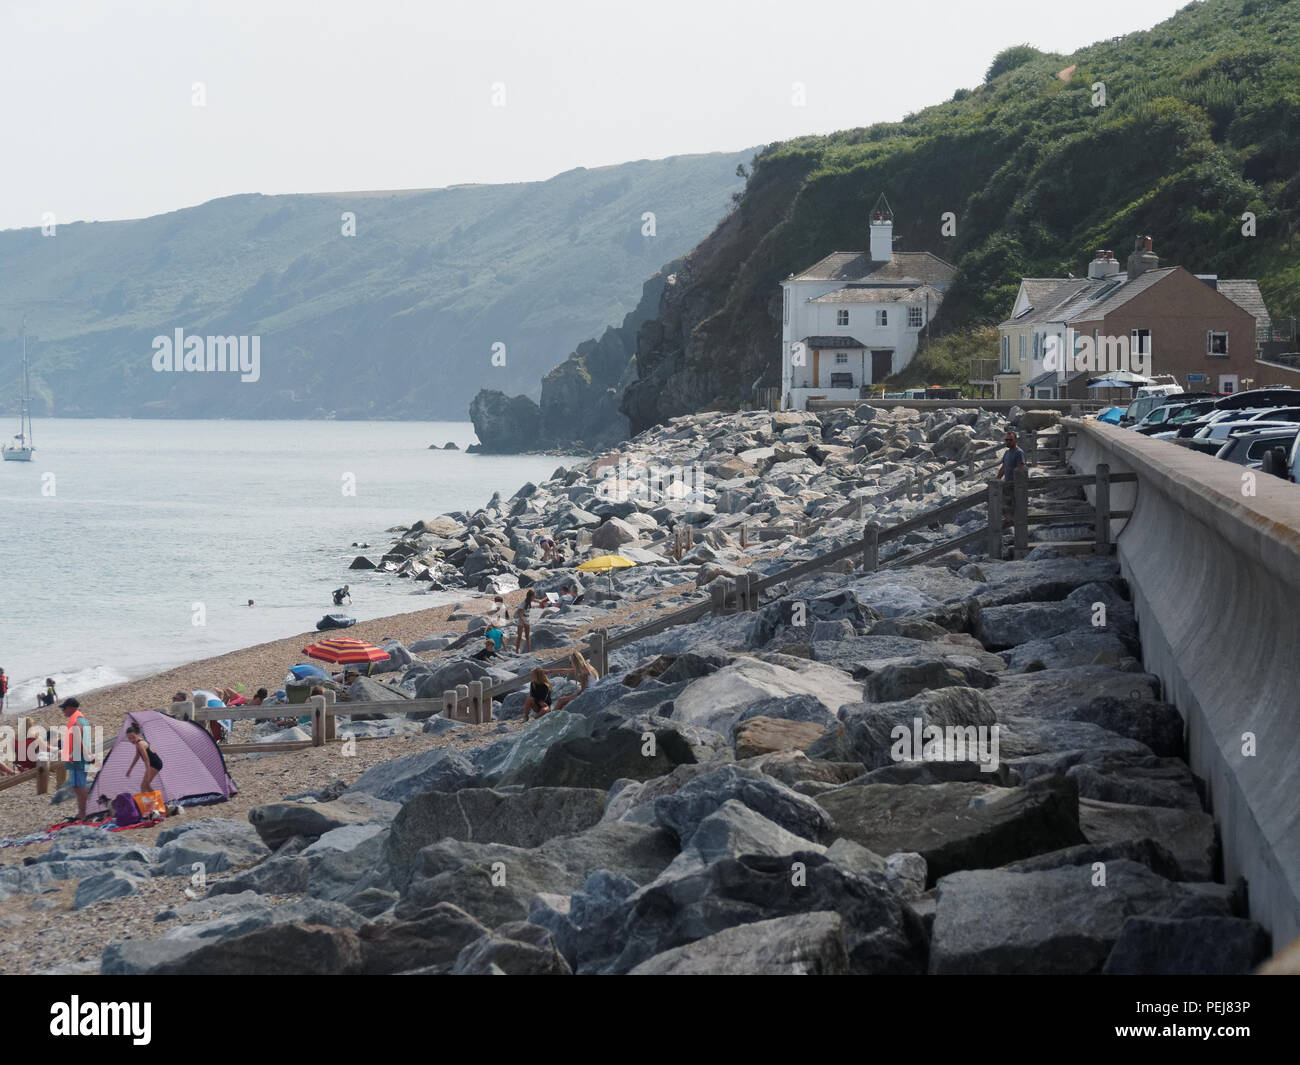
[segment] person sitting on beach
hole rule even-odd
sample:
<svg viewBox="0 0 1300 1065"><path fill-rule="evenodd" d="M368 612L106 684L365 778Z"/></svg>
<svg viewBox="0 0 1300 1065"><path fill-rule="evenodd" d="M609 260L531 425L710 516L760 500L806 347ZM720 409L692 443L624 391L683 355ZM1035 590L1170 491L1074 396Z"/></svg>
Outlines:
<svg viewBox="0 0 1300 1065"><path fill-rule="evenodd" d="M264 687L257 690L251 702L251 706L262 706L269 696L268 691Z"/></svg>
<svg viewBox="0 0 1300 1065"><path fill-rule="evenodd" d="M489 638L485 640L485 645L477 652L469 656L472 659L480 661L487 661L499 657L496 643L493 639Z"/></svg>
<svg viewBox="0 0 1300 1065"><path fill-rule="evenodd" d="M551 673L563 673L572 675L578 685L578 690L562 697L555 704L554 709L558 710L562 709L585 691L589 682L593 680L599 680L599 674L585 659L581 653L575 652L570 655L570 668L547 671Z"/></svg>
<svg viewBox="0 0 1300 1065"><path fill-rule="evenodd" d="M138 724L133 723L127 729L125 734L128 741L135 745L135 754L126 772L128 778L137 761L143 761L145 766L140 785L141 792L148 792L157 774L163 767L163 760L145 739Z"/></svg>
<svg viewBox="0 0 1300 1065"><path fill-rule="evenodd" d="M498 651L502 649L504 641L504 632L498 623L492 623L485 632L485 637L493 642Z"/></svg>
<svg viewBox="0 0 1300 1065"><path fill-rule="evenodd" d="M538 667L531 671L530 678L529 693L525 701L523 720L527 722L530 714L535 714L539 718L551 710L552 692L547 670Z"/></svg>
<svg viewBox="0 0 1300 1065"><path fill-rule="evenodd" d="M534 590L529 589L522 604L515 610L516 632L515 654L519 653L521 643L526 642L527 651L531 654L531 631L529 619L529 615L535 596Z"/></svg>
<svg viewBox="0 0 1300 1065"><path fill-rule="evenodd" d="M226 706L240 706L248 704L246 698L236 690L226 687L219 689L219 693Z"/></svg>
<svg viewBox="0 0 1300 1065"><path fill-rule="evenodd" d="M48 707L54 705L58 697L53 679L47 677L45 682L46 686L45 692L38 695L38 705Z"/></svg>
<svg viewBox="0 0 1300 1065"><path fill-rule="evenodd" d="M538 541L538 545L542 553L541 560L544 565L553 562L555 546L555 541L549 535L543 534Z"/></svg>

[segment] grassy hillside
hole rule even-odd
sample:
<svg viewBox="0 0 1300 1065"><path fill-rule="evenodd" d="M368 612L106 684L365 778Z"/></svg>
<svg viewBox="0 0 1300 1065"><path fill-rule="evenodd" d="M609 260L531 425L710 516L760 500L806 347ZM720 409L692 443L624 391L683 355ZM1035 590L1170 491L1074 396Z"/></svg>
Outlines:
<svg viewBox="0 0 1300 1065"><path fill-rule="evenodd" d="M37 415L296 416L463 418L470 399L481 386L537 394L539 379L577 344L633 309L645 278L695 244L722 216L742 181L734 172L753 152L676 157L566 173L544 182L392 193L231 197L143 220L60 225L52 238L35 229L0 231L0 411L14 410L20 322L26 316ZM262 376L256 385L213 374L154 373L152 339L180 328L192 334L260 335ZM355 213L356 236L343 236L343 212ZM492 364L493 344L504 344L505 367ZM654 213L654 234L645 236L644 213Z"/></svg>
<svg viewBox="0 0 1300 1065"><path fill-rule="evenodd" d="M834 250L865 247L868 211L883 190L896 212L897 248L933 251L958 265L958 278L936 326L937 332L968 332L1006 318L1020 276L1082 274L1094 248L1107 247L1126 258L1137 234L1151 234L1162 262L1227 276L1258 278L1274 316L1295 315L1300 304L1300 0L1209 0L1193 3L1154 29L1057 56L1015 43L991 61L987 83L957 92L951 100L890 123L772 145L760 154L738 210L688 258L688 283L667 292L658 325L644 330L637 358L639 378L624 397L633 430L688 410L746 402L754 380L779 383L779 281ZM1243 237L1241 215L1255 213L1258 235ZM956 235L940 235L944 212L956 215ZM1104 106L1094 87L1104 83Z"/></svg>

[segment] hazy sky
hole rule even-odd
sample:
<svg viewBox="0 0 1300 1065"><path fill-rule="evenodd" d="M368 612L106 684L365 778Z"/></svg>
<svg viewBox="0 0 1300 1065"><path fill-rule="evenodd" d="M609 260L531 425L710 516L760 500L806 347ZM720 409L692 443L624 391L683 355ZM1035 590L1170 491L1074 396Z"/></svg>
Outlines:
<svg viewBox="0 0 1300 1065"><path fill-rule="evenodd" d="M1155 25L1183 6L1182 0L905 0L653 0L427 0L215 0L0 0L0 228L39 226L43 212L54 211L58 222L147 216L233 194L389 189L542 179L571 168L759 145L776 139L895 120L979 83L994 53L1015 42L1060 51ZM805 106L795 106L794 82L805 85ZM194 106L196 81L202 83L206 106Z"/></svg>

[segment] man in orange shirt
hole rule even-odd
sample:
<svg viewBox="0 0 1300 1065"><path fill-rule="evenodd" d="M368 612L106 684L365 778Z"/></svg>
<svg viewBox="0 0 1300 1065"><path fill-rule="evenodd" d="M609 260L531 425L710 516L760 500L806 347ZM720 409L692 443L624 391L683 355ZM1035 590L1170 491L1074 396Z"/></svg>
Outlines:
<svg viewBox="0 0 1300 1065"><path fill-rule="evenodd" d="M77 798L79 822L85 820L87 812L88 791L87 768L92 759L90 727L85 716L81 713L79 701L70 697L60 704L66 715L65 729L62 746L62 759L69 769L69 781Z"/></svg>

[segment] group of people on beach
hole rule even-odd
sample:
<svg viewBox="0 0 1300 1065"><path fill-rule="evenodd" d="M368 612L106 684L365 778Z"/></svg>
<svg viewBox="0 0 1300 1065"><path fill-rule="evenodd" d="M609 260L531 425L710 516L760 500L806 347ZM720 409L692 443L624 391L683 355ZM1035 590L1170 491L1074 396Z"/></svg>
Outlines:
<svg viewBox="0 0 1300 1065"><path fill-rule="evenodd" d="M58 698L54 679L46 677L44 690L37 693L37 708L53 706ZM9 689L9 679L4 669L0 667L0 713L5 713Z"/></svg>
<svg viewBox="0 0 1300 1065"><path fill-rule="evenodd" d="M601 678L580 652L573 652L570 656L570 665L566 668L546 669L538 666L531 671L528 696L525 701L523 719L526 723L531 715L539 718L554 709L561 710L585 691L590 682ZM552 687L549 677L555 675L567 675L572 677L578 685L577 690L562 697L552 705Z"/></svg>

